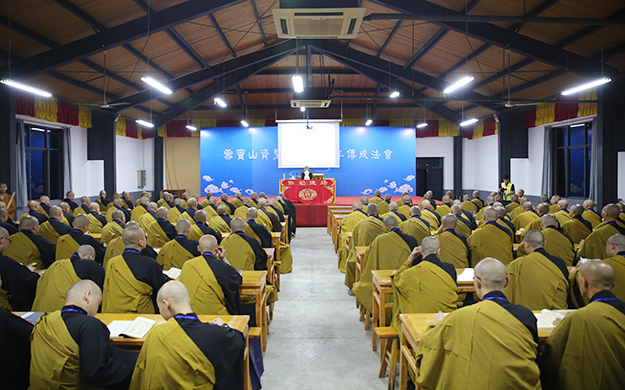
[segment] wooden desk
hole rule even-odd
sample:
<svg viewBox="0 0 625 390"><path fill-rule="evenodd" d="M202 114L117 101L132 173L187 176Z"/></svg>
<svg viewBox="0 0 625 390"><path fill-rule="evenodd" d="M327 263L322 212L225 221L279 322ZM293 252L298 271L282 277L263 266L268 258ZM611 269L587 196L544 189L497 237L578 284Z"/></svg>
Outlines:
<svg viewBox="0 0 625 390"><path fill-rule="evenodd" d="M281 222L281 241L285 243L288 243L287 230L288 230L287 223L285 222ZM288 217L286 215L285 217L285 221L286 221Z"/></svg>
<svg viewBox="0 0 625 390"><path fill-rule="evenodd" d="M514 243L513 246L513 251L516 252L519 248L521 244L522 243ZM574 251L577 252L579 248L579 244L574 244Z"/></svg>
<svg viewBox="0 0 625 390"><path fill-rule="evenodd" d="M417 374L416 362L412 352L417 350L419 340L423 334L433 322L436 313L422 313L418 314L400 314L401 327L400 344L400 371L399 386L400 390L407 390L408 366ZM554 328L539 328L538 333L540 346L543 347L546 340L552 332ZM565 313L570 310L555 310L556 312Z"/></svg>
<svg viewBox="0 0 625 390"><path fill-rule="evenodd" d="M275 260L274 265L277 270L276 273L276 283L277 281L276 287L279 292L280 282L280 269L281 261L280 256L280 252L281 232L271 232L272 238L272 245L275 250Z"/></svg>
<svg viewBox="0 0 625 390"><path fill-rule="evenodd" d="M351 213L352 212L346 212L348 213L338 214L333 214L332 217L332 239L336 254L338 251L338 232L340 225L340 223L345 216Z"/></svg>
<svg viewBox="0 0 625 390"><path fill-rule="evenodd" d="M344 211L353 209L352 208L352 206L346 205L330 205L328 206L327 207L327 233L331 235L332 219L332 215L334 211L342 210Z"/></svg>
<svg viewBox="0 0 625 390"><path fill-rule="evenodd" d="M207 315L199 315L198 318L203 322L209 322L217 318L223 319L230 327L239 331L243 334L246 340L246 345L245 349L244 362L245 390L251 389L251 380L249 376L249 339L248 335L249 329L249 316L229 316ZM96 318L107 325L116 320L127 321L131 321L138 317L143 317L151 319L157 322L157 325L164 323L165 321L161 315L156 314L152 315L138 314L96 314ZM145 339L139 339L112 337L110 338L118 346L125 349L136 350L140 350L144 343Z"/></svg>
<svg viewBox="0 0 625 390"><path fill-rule="evenodd" d="M391 277L397 270L372 270L372 323L374 327L384 327L388 325L386 322L386 313L387 309L393 310L394 302L386 302L386 295L393 295L393 289ZM475 292L473 281L457 281L458 287L458 293L464 293ZM372 331L372 345L373 351L377 351L377 335ZM465 268L456 270L457 275L463 274Z"/></svg>
<svg viewBox="0 0 625 390"><path fill-rule="evenodd" d="M346 252L345 258L346 260L349 255L350 249L350 244L352 236L352 232L347 232L345 233L346 243Z"/></svg>
<svg viewBox="0 0 625 390"><path fill-rule="evenodd" d="M357 282L361 279L362 273L362 271L364 267L364 257L368 246L357 246L355 247L356 253L356 264L355 281Z"/></svg>
<svg viewBox="0 0 625 390"><path fill-rule="evenodd" d="M268 324L266 312L267 290L266 292L267 271L241 271L242 283L239 288L240 295L255 296L255 306L256 324L261 327L261 333L260 338L263 351L266 351L266 341L268 328Z"/></svg>
<svg viewBox="0 0 625 390"><path fill-rule="evenodd" d="M101 235L103 234L99 233L89 233L87 234L91 236L99 242L101 242Z"/></svg>

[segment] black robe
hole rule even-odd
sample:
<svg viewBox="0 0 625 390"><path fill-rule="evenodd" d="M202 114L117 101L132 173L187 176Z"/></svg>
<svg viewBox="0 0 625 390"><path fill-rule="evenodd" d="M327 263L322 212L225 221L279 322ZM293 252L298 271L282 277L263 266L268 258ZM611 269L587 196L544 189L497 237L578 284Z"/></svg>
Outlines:
<svg viewBox="0 0 625 390"><path fill-rule="evenodd" d="M131 213L127 210L122 207L115 205L113 206L118 210L122 211L125 217L125 221L127 222L131 220ZM106 218L105 219L106 221Z"/></svg>
<svg viewBox="0 0 625 390"><path fill-rule="evenodd" d="M174 226L169 221L162 219L156 219L157 222L168 238L170 240L174 239L176 237L177 233Z"/></svg>
<svg viewBox="0 0 625 390"><path fill-rule="evenodd" d="M73 211L78 207L79 207L77 203L72 200L68 199L70 198L66 198L62 200L64 201L62 202L66 202L69 206L72 211Z"/></svg>
<svg viewBox="0 0 625 390"><path fill-rule="evenodd" d="M189 239L185 236L176 236L175 239L178 243L194 257L196 257L200 256L200 254L198 250L198 241Z"/></svg>
<svg viewBox="0 0 625 390"><path fill-rule="evenodd" d="M201 255L205 258L224 294L225 305L230 315L241 315L239 291L239 287L242 282L242 278L238 271L233 267L222 261L215 258L211 253L208 252Z"/></svg>
<svg viewBox="0 0 625 390"><path fill-rule="evenodd" d="M159 309L156 300L157 294L160 289L169 279L162 271L162 267L153 259L137 253L133 250L125 250L122 255L133 275L136 279L152 287L152 296L151 296L155 311L158 315Z"/></svg>
<svg viewBox="0 0 625 390"><path fill-rule="evenodd" d="M122 196L121 198L125 204L127 204L129 209L132 210L134 207L134 205L132 201Z"/></svg>
<svg viewBox="0 0 625 390"><path fill-rule="evenodd" d="M94 282L103 290L103 286L105 277L105 272L104 268L95 261L91 260L84 260L79 257L76 252L70 259L71 262L78 277L82 280L88 279Z"/></svg>
<svg viewBox="0 0 625 390"><path fill-rule="evenodd" d="M20 264L13 259L0 254L0 276L2 280L2 284L1 288L6 291L11 295L10 300L13 311L30 311L35 298L37 283L39 279L39 274L35 272L31 272L26 266Z"/></svg>
<svg viewBox="0 0 625 390"><path fill-rule="evenodd" d="M71 227L73 226L74 216L63 211L63 215L67 220L69 224L70 228Z"/></svg>
<svg viewBox="0 0 625 390"><path fill-rule="evenodd" d="M103 197L101 197L99 198L102 203L105 207L109 207L108 206L111 201Z"/></svg>
<svg viewBox="0 0 625 390"><path fill-rule="evenodd" d="M242 232L236 232L233 234L237 234L247 242L253 250L255 257L255 261L254 270L259 271L267 270L267 254L263 248L254 237L249 236Z"/></svg>
<svg viewBox="0 0 625 390"><path fill-rule="evenodd" d="M106 226L106 225L108 222L105 216L94 212L89 213L92 214L95 218L99 220L99 221L102 225L102 227Z"/></svg>
<svg viewBox="0 0 625 390"><path fill-rule="evenodd" d="M47 221L48 219L48 217L43 214L33 210L28 211L28 215L35 217L39 222L40 225Z"/></svg>
<svg viewBox="0 0 625 390"><path fill-rule="evenodd" d="M55 261L56 249L56 245L50 242L44 237L35 234L30 231L22 231L37 247L39 251L43 264L46 269Z"/></svg>
<svg viewBox="0 0 625 390"><path fill-rule="evenodd" d="M6 222L4 222L0 221L0 227L1 227L5 228L8 232L10 236L11 235L18 233L19 231L13 224Z"/></svg>
<svg viewBox="0 0 625 390"><path fill-rule="evenodd" d="M68 234L80 245L89 245L93 247L95 251L96 255L95 259L97 263L101 265L103 262L106 249L102 243L97 241L96 239L89 235L84 234L81 230L73 230Z"/></svg>
<svg viewBox="0 0 625 390"><path fill-rule="evenodd" d="M60 236L62 236L68 234L72 231L71 227L61 222L57 219L51 217L48 221L50 224L59 235Z"/></svg>
<svg viewBox="0 0 625 390"><path fill-rule="evenodd" d="M33 324L13 314L7 309L0 307L0 378L2 378L2 388L20 390L28 388L29 384L30 354L30 338L33 328Z"/></svg>
<svg viewBox="0 0 625 390"><path fill-rule="evenodd" d="M205 224L198 222L196 224L200 229L204 235L211 235L215 237L219 245L221 243L222 239L221 233L216 231L210 227Z"/></svg>
<svg viewBox="0 0 625 390"><path fill-rule="evenodd" d="M88 316L84 310L77 306L70 305L63 307L61 316L71 337L79 345L80 367L81 375L91 386L121 389L128 389L139 352L133 352L118 348L110 338L110 333L106 325L98 319Z"/></svg>

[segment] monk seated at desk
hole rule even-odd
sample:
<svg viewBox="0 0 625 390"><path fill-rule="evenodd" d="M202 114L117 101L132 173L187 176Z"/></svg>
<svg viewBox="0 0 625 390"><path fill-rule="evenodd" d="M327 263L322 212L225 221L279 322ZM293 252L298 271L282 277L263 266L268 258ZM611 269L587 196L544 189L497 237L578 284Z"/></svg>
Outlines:
<svg viewBox="0 0 625 390"><path fill-rule="evenodd" d="M123 254L125 247L122 237L119 237L112 240L107 246L102 265L105 270L107 265L107 264L110 259L117 256ZM146 247L141 251L141 255L152 258L152 259L156 259L158 254L153 248L146 244ZM131 221L126 224L126 229L131 227L140 228L139 224L135 221Z"/></svg>
<svg viewBox="0 0 625 390"><path fill-rule="evenodd" d="M255 222L263 217L270 219L270 215L274 222L277 220L277 216L271 212L260 209L250 208L246 214L249 226L260 239L261 245L265 248L272 248L271 234L269 233L269 229L266 224L258 224ZM284 274L292 272L292 263L293 263L290 245L283 242L279 242L280 260L281 264L280 273ZM260 205L266 205L267 200L261 197L258 201ZM277 233L282 231L282 227L278 220L278 223L279 228L272 231ZM263 237L269 237L268 241Z"/></svg>
<svg viewBox="0 0 625 390"><path fill-rule="evenodd" d="M610 291L615 284L615 269L606 261L592 261L582 265L579 270L578 283L581 293L590 303L581 309L570 312L556 327L546 341L545 348L540 360L542 385L544 389L619 389L624 387L625 369L623 365L625 358L625 303Z"/></svg>
<svg viewBox="0 0 625 390"><path fill-rule="evenodd" d="M33 311L53 312L60 309L64 306L65 296L69 288L78 281L88 279L96 283L102 290L105 276L104 268L95 262L95 251L93 247L89 245L82 245L70 259L58 260L53 263L39 279L37 286L37 293L32 308Z"/></svg>
<svg viewBox="0 0 625 390"><path fill-rule="evenodd" d="M207 223L207 216L206 211L202 210L198 210L194 215L195 221L191 228L191 232L189 235L189 239L195 240L199 240L202 236L207 235L211 235L215 237L218 243L221 243L222 237L221 233L211 228Z"/></svg>
<svg viewBox="0 0 625 390"><path fill-rule="evenodd" d="M600 223L587 238L581 242L577 254L577 259L583 258L598 259L604 259L608 257L605 250L605 246L608 238L615 234L625 234L625 228L621 227L618 222L620 211L619 207L614 204L607 204L602 211L602 216L605 223L602 227Z"/></svg>
<svg viewBox="0 0 625 390"><path fill-rule="evenodd" d="M140 222L141 217L148 212L149 197L143 196L137 200L138 203L132 211L131 214L131 220L135 221Z"/></svg>
<svg viewBox="0 0 625 390"><path fill-rule="evenodd" d="M155 202L149 202L147 205L147 212L141 215L137 221L142 230L147 231L148 226L152 223L156 221L156 210L159 208ZM140 205L139 208L143 208Z"/></svg>
<svg viewBox="0 0 625 390"><path fill-rule="evenodd" d="M413 206L409 208L410 217L399 225L400 230L405 233L411 235L416 238L418 242L422 242L424 238L431 235L430 226L429 222L421 218L421 209L417 206Z"/></svg>
<svg viewBox="0 0 625 390"><path fill-rule="evenodd" d="M441 222L441 218L432 206L431 202L425 198L420 204L421 214L422 218L428 221L430 225L430 230L437 230L440 226Z"/></svg>
<svg viewBox="0 0 625 390"><path fill-rule="evenodd" d="M3 388L19 390L27 390L29 386L30 350L30 338L33 327L31 323L14 314L8 309L0 307L0 336L0 351L2 351L0 358L0 377L2 377L2 382ZM3 281L0 277L0 288L3 288Z"/></svg>
<svg viewBox="0 0 625 390"><path fill-rule="evenodd" d="M100 214L100 206L94 202L89 204L89 213L87 214L90 220L89 232L94 234L101 233L103 228L107 223L105 216Z"/></svg>
<svg viewBox="0 0 625 390"><path fill-rule="evenodd" d="M215 390L242 390L244 386L244 364L246 341L242 333L223 324L223 320L217 319L210 323L202 323L191 309L189 295L184 285L177 281L171 281L164 285L158 293L158 304L163 317L167 322L152 329L147 335L136 365L130 386L130 390L211 388Z"/></svg>
<svg viewBox="0 0 625 390"><path fill-rule="evenodd" d="M35 200L32 200L27 203L28 212L25 214L21 216L20 221L26 216L30 216L34 217L38 220L40 225L47 221L48 220L48 216L39 212L40 206L39 202Z"/></svg>
<svg viewBox="0 0 625 390"><path fill-rule="evenodd" d="M358 246L368 246L380 235L386 232L383 220L378 215L378 208L376 204L373 203L367 206L367 211L368 217L358 222L352 232L352 237L350 241L350 248L349 255L346 261L345 276L345 284L348 288L352 289L356 276L356 252L355 248Z"/></svg>
<svg viewBox="0 0 625 390"><path fill-rule="evenodd" d="M450 263L456 268L470 268L470 253L468 244L465 236L456 232L456 229L459 223L455 215L447 214L442 219L442 225L443 231L439 234L436 237L440 243L440 253L437 254L443 262Z"/></svg>
<svg viewBox="0 0 625 390"><path fill-rule="evenodd" d="M563 260L550 254L545 251L545 238L542 232L538 230L531 230L525 236L525 249L528 255L515 260L507 265L507 275L510 282L504 291L511 302L525 306L531 310L554 309L567 309L568 282L569 272Z"/></svg>
<svg viewBox="0 0 625 390"><path fill-rule="evenodd" d="M181 269L186 261L201 255L198 251L198 241L188 239L188 237L191 231L191 222L186 219L179 219L176 224L176 230L177 234L175 238L164 245L159 252L156 260L163 268L166 271L173 267Z"/></svg>
<svg viewBox="0 0 625 390"><path fill-rule="evenodd" d="M211 219L209 225L214 229L222 233L226 233L230 232L230 225L231 217L227 213L227 208L224 204L217 206L217 216Z"/></svg>
<svg viewBox="0 0 625 390"><path fill-rule="evenodd" d="M560 258L565 262L566 266L573 266L575 255L575 249L573 243L562 231L557 228L558 224L556 217L552 214L545 214L540 221L540 226L545 240L545 244L544 248L546 252L553 256ZM527 255L523 240L517 251L517 257L521 257ZM526 230L524 236L531 230Z"/></svg>
<svg viewBox="0 0 625 390"><path fill-rule="evenodd" d="M242 282L242 278L238 271L226 260L224 248L218 245L217 241L212 235L206 235L201 238L198 245L198 249L202 255L188 261L184 264L179 280L188 288L191 299L191 306L196 314L235 315L241 314L240 308L239 287Z"/></svg>
<svg viewBox="0 0 625 390"><path fill-rule="evenodd" d="M126 209L123 206L122 208L123 202L121 198L115 198L112 203L112 206L109 207L105 214L105 216L107 223L113 222L112 213L117 210L122 212L124 216L125 221L130 221L131 219L131 212Z"/></svg>
<svg viewBox="0 0 625 390"><path fill-rule="evenodd" d="M10 235L16 234L19 231L17 226L9 221L9 212L4 208L0 208L0 227L1 227L7 230Z"/></svg>
<svg viewBox="0 0 625 390"><path fill-rule="evenodd" d="M110 338L110 334L106 325L94 317L102 300L102 290L91 280L83 280L74 284L67 292L65 298L65 306L60 310L42 315L35 325L31 339L30 389L88 388L92 386L111 388L128 388L138 354L118 348Z"/></svg>
<svg viewBox="0 0 625 390"><path fill-rule="evenodd" d="M37 234L44 237L52 243L56 243L59 237L63 235L67 234L71 231L71 227L61 222L61 220L63 217L63 212L61 208L57 206L51 206L49 209L49 219L45 222L41 224L39 230Z"/></svg>
<svg viewBox="0 0 625 390"><path fill-rule="evenodd" d="M111 214L111 222L106 225L103 229L101 236L101 242L107 244L113 239L121 236L125 227L126 218L124 213L120 210L112 208L108 211L114 210Z"/></svg>
<svg viewBox="0 0 625 390"><path fill-rule="evenodd" d="M10 257L3 255L10 242L9 235L5 228L0 227L0 276L5 283L0 283L0 306L9 310L22 311L30 311L34 300L39 276L33 267L28 267L19 263Z"/></svg>
<svg viewBox="0 0 625 390"><path fill-rule="evenodd" d="M236 208L232 203L228 201L228 196L226 193L222 193L220 200L217 204L217 206L221 205L225 205L227 208L227 214L232 215L233 215L236 209Z"/></svg>
<svg viewBox="0 0 625 390"><path fill-rule="evenodd" d="M102 301L102 313L128 313L151 314L157 313L156 293L162 285L170 279L162 273L162 268L154 259L142 255L141 251L146 247L145 233L139 228L131 227L124 230L122 237L125 248L123 254L110 259L107 264L104 285L104 293Z"/></svg>
<svg viewBox="0 0 625 390"><path fill-rule="evenodd" d="M562 224L561 227L562 231L569 237L574 244L579 244L581 240L585 239L592 231L592 225L590 222L583 218L582 213L583 215L584 210L582 206L577 204L570 208L570 215L572 219Z"/></svg>
<svg viewBox="0 0 625 390"><path fill-rule="evenodd" d="M79 215L77 214L83 213L87 215L89 212L89 204L91 203L89 197L85 196L83 196L79 199L81 200L81 205L73 210L73 212L74 216Z"/></svg>
<svg viewBox="0 0 625 390"><path fill-rule="evenodd" d="M104 245L91 236L86 234L90 227L90 218L84 214L78 214L74 219L72 231L68 234L60 237L57 241L56 252L56 260L69 259L77 250L82 245L90 245L95 249L96 255L95 259L98 264L102 264L104 259L105 251Z"/></svg>
<svg viewBox="0 0 625 390"><path fill-rule="evenodd" d="M536 361L538 345L537 319L530 310L522 306L510 303L502 291L508 282L505 265L495 259L488 258L481 261L476 265L474 283L477 295L482 301L455 311L445 317L422 335L416 353L416 364L419 374L415 382L423 389L540 389L540 372Z"/></svg>
<svg viewBox="0 0 625 390"><path fill-rule="evenodd" d="M512 232L507 228L497 223L498 217L498 213L496 209L492 207L484 208L482 219L485 225L474 231L468 239L468 243L471 257L475 261L488 257L495 257L501 260L506 265L514 259L512 253L513 247L511 236Z"/></svg>
<svg viewBox="0 0 625 390"><path fill-rule="evenodd" d="M517 231L522 228L525 228L528 224L537 219L540 219L540 215L534 210L532 202L527 202L523 203L523 212L521 213L512 220L516 230Z"/></svg>
<svg viewBox="0 0 625 390"><path fill-rule="evenodd" d="M10 236L10 244L3 254L22 264L34 266L37 270L41 270L50 266L54 261L54 255L56 250L56 246L43 237L37 235L39 228L39 222L35 217L29 216L24 216L20 224L20 232Z"/></svg>
<svg viewBox="0 0 625 390"><path fill-rule="evenodd" d="M423 241L421 247L415 247L407 260L391 278L393 287L394 305L391 325L400 335L401 331L400 314L415 313L423 313L450 312L456 309L458 300L457 289L457 277L455 268L452 264L443 262L438 258L441 248L439 241L436 237L426 237Z"/></svg>
<svg viewBox="0 0 625 390"><path fill-rule="evenodd" d="M338 267L341 272L345 273L346 263L346 237L345 233L352 232L357 224L363 219L367 218L367 214L361 209L362 206L360 202L354 202L352 205L352 212L344 217L339 224L338 241L339 241L338 248Z"/></svg>
<svg viewBox="0 0 625 390"><path fill-rule="evenodd" d="M398 222L395 216L387 216L384 220L384 226L387 233L377 236L365 252L362 276L360 281L354 283L352 290L360 302L368 312L372 312L372 270L398 269L409 256L413 249L418 246L417 239L400 231L398 227Z"/></svg>
<svg viewBox="0 0 625 390"><path fill-rule="evenodd" d="M197 201L195 198L190 198L186 203L186 209L180 216L180 218L182 218L186 219L190 221L194 221L195 214L198 210L198 206Z"/></svg>
<svg viewBox="0 0 625 390"><path fill-rule="evenodd" d="M156 211L156 221L149 224L146 232L148 241L148 245L159 248L164 246L166 243L175 238L176 232L175 227L168 221L169 213L168 209L165 207L159 207Z"/></svg>

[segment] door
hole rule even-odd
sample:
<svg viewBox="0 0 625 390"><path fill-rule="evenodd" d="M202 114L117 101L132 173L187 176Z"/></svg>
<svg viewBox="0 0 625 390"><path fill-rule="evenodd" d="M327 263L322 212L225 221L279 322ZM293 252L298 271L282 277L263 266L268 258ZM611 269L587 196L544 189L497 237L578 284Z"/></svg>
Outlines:
<svg viewBox="0 0 625 390"><path fill-rule="evenodd" d="M429 189L434 193L434 199L440 199L443 195L443 179L444 157L428 157L426 158L417 158L416 161L416 192L419 197L425 194Z"/></svg>

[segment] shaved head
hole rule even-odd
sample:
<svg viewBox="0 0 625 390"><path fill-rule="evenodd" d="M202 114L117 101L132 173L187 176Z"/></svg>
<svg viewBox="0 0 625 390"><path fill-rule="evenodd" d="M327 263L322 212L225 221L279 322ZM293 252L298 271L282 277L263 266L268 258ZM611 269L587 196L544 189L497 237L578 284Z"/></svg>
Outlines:
<svg viewBox="0 0 625 390"><path fill-rule="evenodd" d="M545 203L541 203L536 207L536 211L537 211L539 215L543 215L549 212L550 206L549 208L549 204Z"/></svg>
<svg viewBox="0 0 625 390"><path fill-rule="evenodd" d="M362 206L360 202L354 202L352 205L352 210L354 211L359 210L363 207Z"/></svg>
<svg viewBox="0 0 625 390"><path fill-rule="evenodd" d="M197 206L197 200L194 198L189 198L191 199L187 200L187 204L188 208L193 209L195 209Z"/></svg>
<svg viewBox="0 0 625 390"><path fill-rule="evenodd" d="M580 268L579 272L580 278L585 278L590 286L600 290L609 290L613 287L615 279L615 272L613 266L606 262L601 260L594 260L583 264Z"/></svg>
<svg viewBox="0 0 625 390"><path fill-rule="evenodd" d="M120 210L117 210L113 211L111 216L113 221L121 221L123 217L124 218L125 218L124 213Z"/></svg>
<svg viewBox="0 0 625 390"><path fill-rule="evenodd" d="M231 228L233 232L244 232L245 230L245 222L242 218L236 217L231 220L230 224L230 228Z"/></svg>
<svg viewBox="0 0 625 390"><path fill-rule="evenodd" d="M590 199L588 199L583 202L583 207L586 209L591 209L595 207L595 203L594 200Z"/></svg>
<svg viewBox="0 0 625 390"><path fill-rule="evenodd" d="M155 211L157 210L158 206L156 202L148 202L150 203L145 202L147 203L147 207L148 211Z"/></svg>
<svg viewBox="0 0 625 390"><path fill-rule="evenodd" d="M499 218L504 217L507 213L506 209L502 206L496 206L494 207L497 212L497 214Z"/></svg>
<svg viewBox="0 0 625 390"><path fill-rule="evenodd" d="M368 204L368 200L367 196L363 196L365 195L361 196L360 200L361 204L366 205Z"/></svg>
<svg viewBox="0 0 625 390"><path fill-rule="evenodd" d="M169 281L162 286L158 292L157 297L157 303L161 314L166 321L178 313L188 313L192 312L190 305L190 299L188 291L184 284L178 281Z"/></svg>
<svg viewBox="0 0 625 390"><path fill-rule="evenodd" d="M410 196L406 194L406 195L403 196L402 199L405 204L412 204L412 200Z"/></svg>
<svg viewBox="0 0 625 390"><path fill-rule="evenodd" d="M454 204L453 206L452 204L451 210L450 208L452 214L456 214L457 215L462 214L463 208L462 210L462 206L458 204Z"/></svg>
<svg viewBox="0 0 625 390"><path fill-rule="evenodd" d="M497 220L498 218L498 213L496 209L492 207L489 207L484 210L483 217L483 219L487 222L492 222Z"/></svg>
<svg viewBox="0 0 625 390"><path fill-rule="evenodd" d="M218 215L225 215L227 214L226 210L226 206L222 204L222 205L217 206L217 210L216 210Z"/></svg>
<svg viewBox="0 0 625 390"><path fill-rule="evenodd" d="M475 267L474 271L476 280L478 277L484 288L491 291L501 291L505 287L507 276L507 270L505 265L498 260L490 257L487 257L480 261Z"/></svg>
<svg viewBox="0 0 625 390"><path fill-rule="evenodd" d="M156 217L159 219L168 219L168 209L165 207L159 207L156 211Z"/></svg>
<svg viewBox="0 0 625 390"><path fill-rule="evenodd" d="M246 215L248 217L246 218L255 220L258 216L258 209L254 208L256 207L251 207L247 210Z"/></svg>
<svg viewBox="0 0 625 390"><path fill-rule="evenodd" d="M421 216L421 211L420 207L416 206L412 206L410 209L410 215L413 216Z"/></svg>
<svg viewBox="0 0 625 390"><path fill-rule="evenodd" d="M548 214L543 215L541 219L541 223L540 223L543 230L547 227L551 226L556 227L557 227L558 222L556 217L552 214L548 213Z"/></svg>
<svg viewBox="0 0 625 390"><path fill-rule="evenodd" d="M389 231L393 229L398 227L399 223L397 219L398 218L393 215L388 215L384 220L384 225L387 231Z"/></svg>
<svg viewBox="0 0 625 390"><path fill-rule="evenodd" d="M398 206L396 202L390 202L389 206L389 210L392 210L397 211L398 210Z"/></svg>
<svg viewBox="0 0 625 390"><path fill-rule="evenodd" d="M571 207L570 212L571 216L573 217L582 215L584 211L584 209L581 205L577 204Z"/></svg>
<svg viewBox="0 0 625 390"><path fill-rule="evenodd" d="M136 221L129 221L126 225L126 229L129 228L134 227L139 228L140 226L140 224Z"/></svg>
<svg viewBox="0 0 625 390"><path fill-rule="evenodd" d="M35 200L30 200L29 202L28 200L27 207L30 211L31 210L37 211L39 207L39 202Z"/></svg>
<svg viewBox="0 0 625 390"><path fill-rule="evenodd" d="M89 204L88 208L90 212L99 212L99 205L97 203L93 202Z"/></svg>
<svg viewBox="0 0 625 390"><path fill-rule="evenodd" d="M373 203L367 205L367 213L370 215L378 215L378 208L377 204Z"/></svg>
<svg viewBox="0 0 625 390"><path fill-rule="evenodd" d="M200 238L198 245L201 254L208 252L212 253L218 246L218 245L217 241L215 237L211 235L205 235Z"/></svg>
<svg viewBox="0 0 625 390"><path fill-rule="evenodd" d="M142 250L145 246L145 239L146 239L144 231L140 228L134 227L129 227L131 228L126 228L122 234L122 240L126 248L138 249L140 246ZM141 247L140 243L143 243L143 246Z"/></svg>
<svg viewBox="0 0 625 390"><path fill-rule="evenodd" d="M0 238L9 237L9 233L8 232L5 228L1 227L0 228Z"/></svg>
<svg viewBox="0 0 625 390"><path fill-rule="evenodd" d="M609 257L615 257L621 252L625 251L625 235L619 234L615 234L608 239L606 245L606 252Z"/></svg>
<svg viewBox="0 0 625 390"><path fill-rule="evenodd" d="M27 216L23 217L20 223L20 230L22 231L26 230L27 231L33 231L39 228L39 221L35 217L28 215L30 216Z"/></svg>
<svg viewBox="0 0 625 390"><path fill-rule="evenodd" d="M207 219L207 216L206 211L202 210L200 210L195 213L194 218L196 222L205 223Z"/></svg>
<svg viewBox="0 0 625 390"><path fill-rule="evenodd" d="M74 283L68 290L65 295L65 306L74 305L79 307L86 311L89 316L94 317L101 302L102 296L102 292L99 286L88 278Z"/></svg>
<svg viewBox="0 0 625 390"><path fill-rule="evenodd" d="M603 208L602 213L604 217L604 219L616 220L619 216L620 212L620 208L614 204L608 204Z"/></svg>
<svg viewBox="0 0 625 390"><path fill-rule="evenodd" d="M456 216L451 214L448 214L443 216L442 221L442 225L444 230L453 229L455 229L457 225L457 220Z"/></svg>
<svg viewBox="0 0 625 390"><path fill-rule="evenodd" d="M95 255L95 249L90 245L82 245L77 249L76 253L80 256L81 259L86 259L93 255L94 257Z"/></svg>
<svg viewBox="0 0 625 390"><path fill-rule="evenodd" d="M51 206L49 210L49 217L51 218L55 218L59 219L62 218L63 214L63 210L58 206Z"/></svg>
<svg viewBox="0 0 625 390"><path fill-rule="evenodd" d="M569 202L567 200L563 199L561 199L557 204L559 210L566 210L568 208Z"/></svg>
<svg viewBox="0 0 625 390"><path fill-rule="evenodd" d="M526 212L527 211L533 208L533 204L531 202L527 201L528 202L523 203L523 208Z"/></svg>
<svg viewBox="0 0 625 390"><path fill-rule="evenodd" d="M526 233L524 237L525 242L530 248L534 249L543 248L545 244L544 234L539 230L533 229Z"/></svg>
<svg viewBox="0 0 625 390"><path fill-rule="evenodd" d="M142 204L147 205L149 202L149 198L145 196L143 196L139 199L139 203Z"/></svg>
<svg viewBox="0 0 625 390"><path fill-rule="evenodd" d="M428 236L423 239L421 247L422 249L422 253L423 257L425 257L431 254L436 254L436 253L440 248L440 242L436 237L432 236Z"/></svg>
<svg viewBox="0 0 625 390"><path fill-rule="evenodd" d="M191 223L188 219L184 218L182 218L177 221L176 226L176 230L177 234L186 236L189 234L191 227Z"/></svg>

